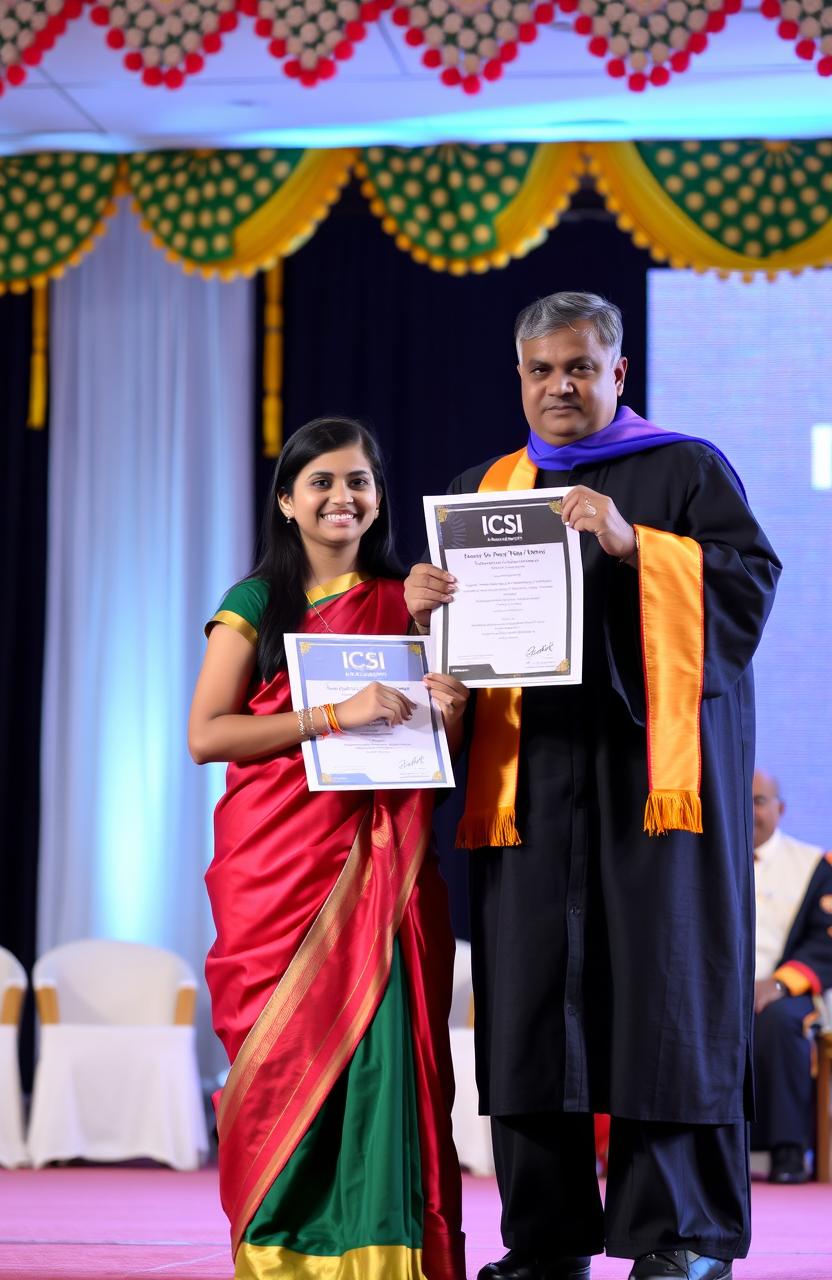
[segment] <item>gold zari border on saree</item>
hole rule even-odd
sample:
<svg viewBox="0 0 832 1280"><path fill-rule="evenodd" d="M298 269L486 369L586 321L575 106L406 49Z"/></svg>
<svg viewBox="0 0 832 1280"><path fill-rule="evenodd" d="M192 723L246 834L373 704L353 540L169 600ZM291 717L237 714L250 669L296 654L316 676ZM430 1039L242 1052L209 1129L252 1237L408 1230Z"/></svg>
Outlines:
<svg viewBox="0 0 832 1280"><path fill-rule="evenodd" d="M338 595L342 595L355 586L368 580L370 576L359 572L352 572L337 577L322 584L318 584L306 593L306 598L310 605L314 605Z"/></svg>
<svg viewBox="0 0 832 1280"><path fill-rule="evenodd" d="M256 648L259 633L255 627L239 614L229 610L220 610L209 620L205 627L205 634L208 635L215 624L221 623L230 627L239 633Z"/></svg>
<svg viewBox="0 0 832 1280"><path fill-rule="evenodd" d="M422 1251L401 1245L373 1245L350 1250L339 1256L315 1256L298 1253L282 1246L242 1244L237 1252L235 1280L288 1280L293 1277L297 1280L425 1280L422 1268Z"/></svg>

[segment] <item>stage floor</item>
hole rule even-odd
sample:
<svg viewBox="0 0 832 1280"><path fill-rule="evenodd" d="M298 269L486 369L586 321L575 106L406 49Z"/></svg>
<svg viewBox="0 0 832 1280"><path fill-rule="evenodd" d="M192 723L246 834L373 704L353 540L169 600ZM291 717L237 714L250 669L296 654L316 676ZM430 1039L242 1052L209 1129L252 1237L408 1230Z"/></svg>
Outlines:
<svg viewBox="0 0 832 1280"><path fill-rule="evenodd" d="M128 1277L156 1276L163 1280L232 1280L226 1224L218 1203L216 1169L210 1168L189 1175L153 1167L95 1167L0 1171L0 1276L32 1280L122 1280ZM756 1181L753 1186L754 1238L750 1258L735 1265L735 1280L832 1280L832 1188L828 1185L778 1188ZM468 1246L468 1274L473 1280L480 1265L503 1254L499 1236L499 1203L494 1180L465 1177L464 1209ZM593 1261L593 1280L626 1280L629 1265L624 1260L601 1257Z"/></svg>

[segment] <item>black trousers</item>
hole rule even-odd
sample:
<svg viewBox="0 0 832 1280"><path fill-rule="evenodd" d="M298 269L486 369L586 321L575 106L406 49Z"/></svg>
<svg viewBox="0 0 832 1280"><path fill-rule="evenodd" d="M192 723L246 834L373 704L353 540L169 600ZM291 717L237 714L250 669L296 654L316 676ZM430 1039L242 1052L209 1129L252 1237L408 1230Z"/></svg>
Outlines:
<svg viewBox="0 0 832 1280"><path fill-rule="evenodd" d="M806 1148L812 1144L813 1122L813 1083L811 1077L810 1043L803 1034L803 1019L814 1011L810 996L790 997L774 1000L755 1018L754 1041L755 1092L757 1118L751 1129L752 1150L769 1150L780 1144L794 1144Z"/></svg>
<svg viewBox="0 0 832 1280"><path fill-rule="evenodd" d="M588 1255L602 1252L630 1259L662 1248L685 1247L704 1255L726 1259L746 1256L750 1240L750 1191L747 1124L687 1126L612 1118L605 1207L601 1201L595 1170L594 1123L590 1114L537 1113L533 1115L491 1117L495 1162L502 1203L501 1231L506 1247L533 1255Z"/></svg>

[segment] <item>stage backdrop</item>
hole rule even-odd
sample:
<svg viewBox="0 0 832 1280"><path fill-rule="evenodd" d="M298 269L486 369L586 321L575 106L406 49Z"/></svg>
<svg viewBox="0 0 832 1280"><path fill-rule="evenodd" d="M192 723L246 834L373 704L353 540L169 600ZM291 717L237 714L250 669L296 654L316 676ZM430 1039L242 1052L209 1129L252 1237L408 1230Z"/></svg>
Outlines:
<svg viewBox="0 0 832 1280"><path fill-rule="evenodd" d="M830 645L832 630L832 592L830 588L830 541L832 537L832 397L829 374L832 363L832 270L747 283L684 272L650 271L648 287L649 412L661 425L712 439L726 452L744 479L750 501L785 566L776 602L755 663L758 730L757 762L777 776L788 807L783 826L798 837L832 848L832 748L829 729Z"/></svg>
<svg viewBox="0 0 832 1280"><path fill-rule="evenodd" d="M42 749L42 825L39 919L39 950L77 937L98 936L165 944L191 960L199 976L213 935L202 879L212 848L211 811L223 779L223 765L197 769L186 752L187 711L203 648L201 629L225 589L248 568L252 539L251 380L253 329L250 284L209 282L186 276L152 247L125 205L94 255L54 286L51 333L52 379L46 646ZM220 1046L205 1035L202 1069L221 1066Z"/></svg>

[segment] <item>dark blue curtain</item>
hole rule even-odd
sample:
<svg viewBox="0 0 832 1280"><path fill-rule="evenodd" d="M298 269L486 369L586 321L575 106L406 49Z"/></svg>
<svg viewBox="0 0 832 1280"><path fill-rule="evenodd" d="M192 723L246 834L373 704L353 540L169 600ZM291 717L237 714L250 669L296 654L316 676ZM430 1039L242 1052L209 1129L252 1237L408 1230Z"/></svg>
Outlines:
<svg viewBox="0 0 832 1280"><path fill-rule="evenodd" d="M46 502L48 432L27 430L31 333L31 299L29 294L0 296L0 580L0 590L4 604L4 624L0 630L0 940L30 970L35 958L39 812L39 767L45 585ZM32 1004L30 995L24 1014L21 1060L24 1088L30 1086L32 1065Z"/></svg>

